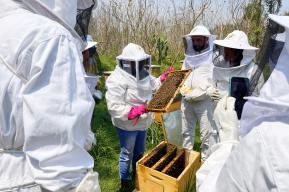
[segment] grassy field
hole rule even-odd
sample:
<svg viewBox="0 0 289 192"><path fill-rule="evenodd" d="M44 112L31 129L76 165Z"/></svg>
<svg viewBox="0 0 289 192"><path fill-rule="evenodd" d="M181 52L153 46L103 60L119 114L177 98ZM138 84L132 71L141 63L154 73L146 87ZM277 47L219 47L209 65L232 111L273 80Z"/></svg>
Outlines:
<svg viewBox="0 0 289 192"><path fill-rule="evenodd" d="M95 170L99 173L100 181L102 192L114 192L118 191L120 184L118 173L118 169L119 145L119 141L116 130L112 125L110 116L107 110L106 103L104 98L100 103L96 104L91 124L92 124L92 129L96 136L97 143L94 147L90 153L93 157L95 161ZM158 125L154 124L147 130L146 152L153 148L157 145L163 140L163 136L161 128ZM102 70L111 70L115 67L112 64L116 62L111 58L105 57L101 57L102 64L101 66ZM200 142L199 139L199 128L196 131L195 150L199 151ZM100 84L100 88L105 94L104 84L104 80L102 77Z"/></svg>

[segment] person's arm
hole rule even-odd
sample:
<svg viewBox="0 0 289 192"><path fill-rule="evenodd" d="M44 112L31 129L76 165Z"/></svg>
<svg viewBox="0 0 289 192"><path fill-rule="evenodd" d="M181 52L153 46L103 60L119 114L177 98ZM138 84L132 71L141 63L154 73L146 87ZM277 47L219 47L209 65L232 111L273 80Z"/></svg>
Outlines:
<svg viewBox="0 0 289 192"><path fill-rule="evenodd" d="M217 187L217 181L219 177L221 171L223 167L231 153L231 152L234 148L234 146L238 144L238 142L230 141L225 141L227 142L222 142L213 146L210 156L208 158L203 164L196 174L196 183L197 191L202 192L211 192L216 191Z"/></svg>
<svg viewBox="0 0 289 192"><path fill-rule="evenodd" d="M85 176L88 170L92 169L94 165L94 160L84 148L90 129L90 125L94 104L92 97L86 85L84 77L84 72L82 64L82 57L81 53L74 43L75 40L69 37L60 35L39 43L31 53L31 68L29 80L24 86L23 91L23 118L25 137L24 146L23 148L36 183L40 184L44 188L53 191L66 190L77 186Z"/></svg>
<svg viewBox="0 0 289 192"><path fill-rule="evenodd" d="M220 143L214 146L211 153L209 157L198 171L196 176L197 178L197 191L215 191L217 179L222 169L234 146L238 144L238 120L237 115L234 109L235 98L229 97L223 97L218 103L214 112L214 117L216 124L218 128L220 139Z"/></svg>
<svg viewBox="0 0 289 192"><path fill-rule="evenodd" d="M220 99L220 96L218 94L218 90L212 87L213 86L209 84L206 79L202 78L202 76L197 73L195 72L197 71L192 71L182 87L181 86L180 92L185 100L189 102L199 101L207 99L208 99L209 96L212 100L216 100Z"/></svg>
<svg viewBox="0 0 289 192"><path fill-rule="evenodd" d="M269 129L276 126L276 122L266 122L255 124L254 128L238 144L237 141L236 132L237 124L233 125L236 120L236 114L232 113L233 102L229 100L230 104L226 106L224 97L218 104L214 115L224 130L219 130L223 132L220 136L221 143L217 145L214 152L209 157L197 173L197 191L202 192L244 191L277 191L278 185L278 178L275 178L274 170L278 170L280 165L287 165L278 160L278 159L284 148L283 143L276 143L274 142L280 138L280 130L284 130L288 129L288 123L283 123L279 122L278 127L279 130ZM219 110L222 105L225 110L227 107L227 111L223 110ZM217 115L218 112L221 115Z"/></svg>
<svg viewBox="0 0 289 192"><path fill-rule="evenodd" d="M117 75L113 73L107 80L106 83L106 89L107 89L105 97L106 97L107 107L110 114L113 118L119 119L123 121L127 121L128 119L128 115L132 107L125 101L125 97L127 89L125 85L119 80L118 75Z"/></svg>

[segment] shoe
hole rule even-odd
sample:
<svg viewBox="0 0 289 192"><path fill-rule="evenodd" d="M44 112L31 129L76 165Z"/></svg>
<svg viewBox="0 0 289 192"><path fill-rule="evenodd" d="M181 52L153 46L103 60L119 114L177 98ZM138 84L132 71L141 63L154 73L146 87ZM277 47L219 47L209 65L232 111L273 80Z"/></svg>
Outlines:
<svg viewBox="0 0 289 192"><path fill-rule="evenodd" d="M130 187L130 182L126 180L121 180L121 186L119 190L119 192L130 192L128 191Z"/></svg>
<svg viewBox="0 0 289 192"><path fill-rule="evenodd" d="M131 175L132 180L135 181L136 179L136 172L132 172Z"/></svg>

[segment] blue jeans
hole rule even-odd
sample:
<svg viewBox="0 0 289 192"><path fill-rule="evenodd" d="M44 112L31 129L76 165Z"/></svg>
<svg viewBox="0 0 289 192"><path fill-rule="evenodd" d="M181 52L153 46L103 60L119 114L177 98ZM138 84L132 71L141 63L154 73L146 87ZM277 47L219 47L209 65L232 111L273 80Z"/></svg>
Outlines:
<svg viewBox="0 0 289 192"><path fill-rule="evenodd" d="M132 163L132 170L134 174L136 171L136 163L143 155L145 147L146 135L146 131L127 131L117 128L118 135L119 135L121 151L120 150L119 163L119 171L120 179L124 181L127 181L131 179L129 174L131 161Z"/></svg>

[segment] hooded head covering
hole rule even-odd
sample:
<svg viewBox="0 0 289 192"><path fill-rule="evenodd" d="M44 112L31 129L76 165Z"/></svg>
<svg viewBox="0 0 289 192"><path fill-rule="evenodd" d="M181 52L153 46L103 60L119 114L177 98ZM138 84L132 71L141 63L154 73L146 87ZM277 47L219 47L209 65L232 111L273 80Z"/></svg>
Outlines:
<svg viewBox="0 0 289 192"><path fill-rule="evenodd" d="M223 40L215 40L214 43L215 44L219 46L219 53L218 57L214 59L214 64L219 67L227 67L229 66L225 64L224 55L224 47L241 50L243 50L243 58L240 65L246 65L250 63L254 58L256 55L256 50L259 48L254 47L249 44L247 35L242 31L236 30L234 30L234 31L227 35L227 37Z"/></svg>
<svg viewBox="0 0 289 192"><path fill-rule="evenodd" d="M145 53L144 49L140 46L136 44L132 43L129 43L123 50L121 55L117 56L116 60L117 59L119 67L121 68L129 74L136 78L137 80L141 80L148 76L149 74L151 62L151 56Z"/></svg>
<svg viewBox="0 0 289 192"><path fill-rule="evenodd" d="M252 46L249 44L247 35L242 31L236 30L231 33L223 40L215 40L214 43L219 46L219 55L214 59L213 78L215 85L220 91L224 91L227 95L229 91L229 83L232 77L242 77L250 79L253 75L255 71L255 64L252 62L255 57L257 48ZM227 63L224 58L224 47L236 49L243 50L243 57L241 61L239 66L231 67Z"/></svg>
<svg viewBox="0 0 289 192"><path fill-rule="evenodd" d="M281 120L285 117L288 118L289 110L289 62L288 64L289 56L289 16L285 16L269 15L270 21L282 27L285 30L281 32L276 31L275 33L270 34L269 42L273 40L280 43L269 44L265 42L264 43L269 51L274 52L276 50L276 46L281 46L282 44L281 51L277 50L279 57L274 59L276 63L274 68L269 78L263 86L258 97L248 97L248 102L245 104L242 116L241 125L241 135L245 135L253 128L257 125L261 123L265 120L269 120L271 119L275 121ZM268 29L269 28L274 25L268 25ZM273 53L272 56L277 56Z"/></svg>
<svg viewBox="0 0 289 192"><path fill-rule="evenodd" d="M210 64L212 63L213 51L213 41L214 37L205 26L199 25L195 27L194 27L191 32L183 37L185 48L185 57L184 64L183 68L188 69L194 69L204 64ZM199 53L194 50L193 46L192 37L195 36L201 36L208 37L208 48L206 48Z"/></svg>
<svg viewBox="0 0 289 192"><path fill-rule="evenodd" d="M94 2L93 0L40 0L22 0L23 3L29 7L32 11L36 13L47 17L59 23L69 30L72 34L73 36L79 40L79 42L82 42L81 39L74 29L76 22L77 13L77 9L82 8L88 8L85 6L92 6ZM82 49L84 49L85 45L84 43L83 45L81 45Z"/></svg>

